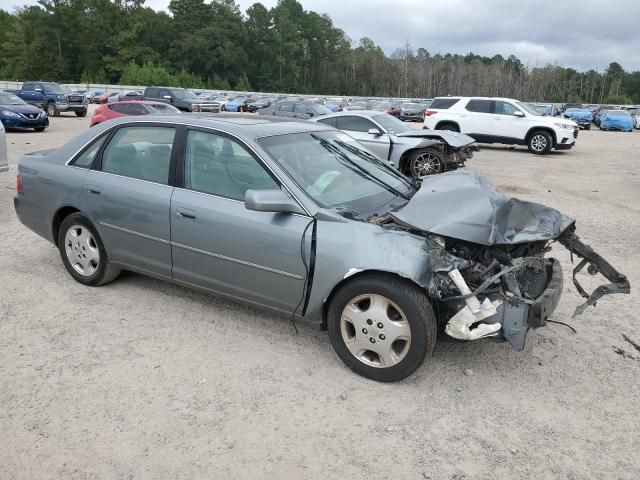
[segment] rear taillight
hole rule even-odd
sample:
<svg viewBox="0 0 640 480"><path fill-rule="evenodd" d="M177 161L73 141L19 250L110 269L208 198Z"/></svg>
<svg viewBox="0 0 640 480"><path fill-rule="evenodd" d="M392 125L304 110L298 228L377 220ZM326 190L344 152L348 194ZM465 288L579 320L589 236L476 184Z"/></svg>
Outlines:
<svg viewBox="0 0 640 480"><path fill-rule="evenodd" d="M427 116L431 116L437 114L437 111L427 110L425 112L426 117Z"/></svg>
<svg viewBox="0 0 640 480"><path fill-rule="evenodd" d="M23 187L21 177L22 176L18 175L16 177L16 189L18 193L22 193L23 191Z"/></svg>

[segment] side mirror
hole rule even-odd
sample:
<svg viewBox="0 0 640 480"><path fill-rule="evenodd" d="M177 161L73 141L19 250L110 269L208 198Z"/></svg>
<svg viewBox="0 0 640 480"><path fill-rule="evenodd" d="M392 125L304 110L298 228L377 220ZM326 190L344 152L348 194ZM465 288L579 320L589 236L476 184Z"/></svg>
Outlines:
<svg viewBox="0 0 640 480"><path fill-rule="evenodd" d="M279 189L261 190L248 189L245 194L245 208L249 210L276 213L296 213L303 214L305 213L297 203L286 193Z"/></svg>
<svg viewBox="0 0 640 480"><path fill-rule="evenodd" d="M513 114L513 116L522 118L526 116L525 115L522 111L516 110Z"/></svg>
<svg viewBox="0 0 640 480"><path fill-rule="evenodd" d="M34 91L42 93L43 91L41 88L37 87L33 89L35 90Z"/></svg>
<svg viewBox="0 0 640 480"><path fill-rule="evenodd" d="M379 129L375 128L370 128L367 133L371 135L377 136L381 136L382 134Z"/></svg>
<svg viewBox="0 0 640 480"><path fill-rule="evenodd" d="M164 99L169 101L171 104L173 101L173 100L171 96L167 95L166 95L162 97L164 98Z"/></svg>

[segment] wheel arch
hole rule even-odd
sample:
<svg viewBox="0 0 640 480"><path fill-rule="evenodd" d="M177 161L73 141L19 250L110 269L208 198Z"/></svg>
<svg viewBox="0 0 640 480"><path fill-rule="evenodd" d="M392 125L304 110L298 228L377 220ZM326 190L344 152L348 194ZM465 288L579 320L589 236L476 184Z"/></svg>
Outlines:
<svg viewBox="0 0 640 480"><path fill-rule="evenodd" d="M552 148L556 146L557 142L556 132L551 127L541 126L536 126L530 128L527 132L525 139L525 143L528 144L531 138L535 132L539 131L543 131L550 134L552 138L553 142Z"/></svg>
<svg viewBox="0 0 640 480"><path fill-rule="evenodd" d="M460 126L458 122L454 120L440 120L435 126L434 130L438 130L443 126L449 124L447 125L452 125L456 127L458 132L460 132Z"/></svg>
<svg viewBox="0 0 640 480"><path fill-rule="evenodd" d="M58 240L58 236L60 227L65 218L74 213L82 213L79 209L75 207L70 205L66 205L58 209L55 213L53 217L52 226L52 235L53 241L57 244Z"/></svg>
<svg viewBox="0 0 640 480"><path fill-rule="evenodd" d="M369 269L361 270L351 269L355 271L348 271L344 278L334 285L324 302L322 307L321 330L327 330L327 321L328 311L332 301L338 291L346 285L360 278L368 276L384 276L408 282L416 286L424 292L425 296L431 304L432 300L427 294L423 286L411 278L390 270L376 269Z"/></svg>
<svg viewBox="0 0 640 480"><path fill-rule="evenodd" d="M423 146L419 146L413 147L404 151L401 156L398 162L398 170L405 175L410 176L409 167L408 169L409 158L412 154L418 151L428 151L430 150L443 156L442 160L445 164L445 154L441 145L438 149L438 145L434 144L435 145Z"/></svg>

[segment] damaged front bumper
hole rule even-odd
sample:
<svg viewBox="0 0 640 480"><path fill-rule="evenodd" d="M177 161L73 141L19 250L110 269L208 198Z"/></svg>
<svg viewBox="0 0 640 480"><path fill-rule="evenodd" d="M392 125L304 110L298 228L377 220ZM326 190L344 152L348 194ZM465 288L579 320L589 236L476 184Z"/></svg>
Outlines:
<svg viewBox="0 0 640 480"><path fill-rule="evenodd" d="M525 265L523 263L505 268L500 275L509 289L500 295L488 295L480 302L477 296L480 292L471 292L457 270L451 271L449 275L460 291L466 304L447 323L445 332L455 338L463 340L472 340L480 338L493 338L506 340L517 350L524 350L527 332L532 328L542 327L557 308L562 294L563 284L563 273L559 261L553 258L544 259L547 280L546 289L534 300L522 298L511 276L513 270ZM582 258L573 271L573 282L578 292L587 300L576 308L573 317L582 313L590 306L595 306L598 300L607 294L620 293L630 294L630 282L603 258L580 240L573 230L569 229L556 239L571 252L572 260L574 255ZM599 286L590 294L582 287L575 276L586 267L590 275L602 274L610 283ZM514 285L516 292L511 291Z"/></svg>

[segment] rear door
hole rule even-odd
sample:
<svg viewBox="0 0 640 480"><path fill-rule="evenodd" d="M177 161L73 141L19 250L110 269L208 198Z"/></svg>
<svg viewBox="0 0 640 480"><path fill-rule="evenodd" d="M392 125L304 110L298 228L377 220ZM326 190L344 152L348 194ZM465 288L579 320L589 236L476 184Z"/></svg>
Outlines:
<svg viewBox="0 0 640 480"><path fill-rule="evenodd" d="M390 138L382 128L369 119L355 115L347 115L335 117L337 121L336 126L337 128L346 132L373 153L380 159L387 160L389 156L390 146ZM375 129L379 131L380 135L368 133L370 129Z"/></svg>
<svg viewBox="0 0 640 480"><path fill-rule="evenodd" d="M293 311L302 297L306 276L301 254L304 233L312 219L301 215L251 211L245 208L244 200L246 189L269 189L280 188L280 184L259 159L247 147L234 137L221 133L194 129L188 131L182 166L183 188L176 188L171 203L171 235L173 262L173 275L176 280L289 313ZM307 253L310 248L310 227L303 247Z"/></svg>
<svg viewBox="0 0 640 480"><path fill-rule="evenodd" d="M158 124L123 126L114 131L100 152L93 168L85 177L84 192L87 210L98 230L112 260L147 273L167 277L171 276L170 224L169 219L171 197L174 189L170 184L170 169L176 128Z"/></svg>
<svg viewBox="0 0 640 480"><path fill-rule="evenodd" d="M460 121L459 121L461 132L470 135L478 141L492 141L492 105L493 101L488 99L470 99L466 105L460 111Z"/></svg>

